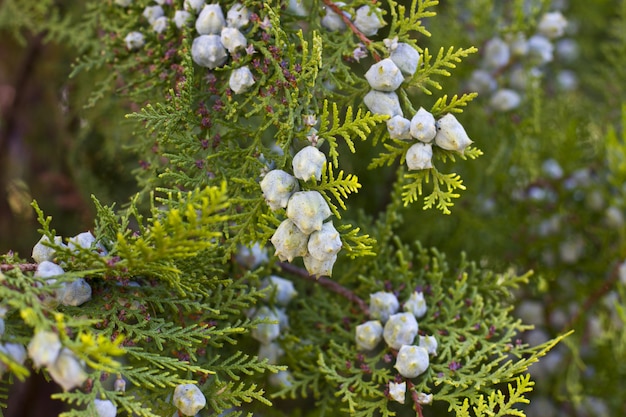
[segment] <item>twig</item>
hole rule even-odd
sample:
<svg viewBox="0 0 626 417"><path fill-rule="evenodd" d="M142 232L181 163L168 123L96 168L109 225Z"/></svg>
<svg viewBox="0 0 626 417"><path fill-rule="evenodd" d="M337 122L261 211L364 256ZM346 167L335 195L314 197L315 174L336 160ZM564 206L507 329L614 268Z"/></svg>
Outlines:
<svg viewBox="0 0 626 417"><path fill-rule="evenodd" d="M331 8L333 12L340 16L343 21L350 29L361 41L365 46L369 46L372 42L368 37L364 35L344 13L338 5L331 0L323 0L324 4ZM380 57L375 51L371 51L373 57L377 62L380 61Z"/></svg>
<svg viewBox="0 0 626 417"><path fill-rule="evenodd" d="M350 290L336 282L326 277L321 277L317 278L311 275L305 270L291 264L282 262L278 262L278 266L284 271L301 277L308 280L316 283L345 298L358 305L361 310L365 315L369 315L369 307L367 303Z"/></svg>
<svg viewBox="0 0 626 417"><path fill-rule="evenodd" d="M5 272L18 268L23 272L36 271L38 266L39 265L35 263L33 264L0 264L0 272Z"/></svg>

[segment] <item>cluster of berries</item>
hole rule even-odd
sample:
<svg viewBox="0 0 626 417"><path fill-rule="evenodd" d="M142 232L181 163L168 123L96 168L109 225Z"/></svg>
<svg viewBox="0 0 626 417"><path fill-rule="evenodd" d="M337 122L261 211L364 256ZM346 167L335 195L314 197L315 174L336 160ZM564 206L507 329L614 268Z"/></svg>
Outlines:
<svg viewBox="0 0 626 417"><path fill-rule="evenodd" d="M289 303L297 294L292 281L276 276L269 276L262 281L261 289L267 289L265 300L269 305L264 305L254 311L253 317L258 319L265 320L265 323L260 323L256 328L252 330L252 337L259 341L260 344L258 356L260 360L267 359L268 363L273 364L277 364L284 351L276 341L282 331L289 327L288 317L285 311L286 307ZM275 386L282 387L290 384L291 375L289 371L282 371L270 375L269 380L270 384Z"/></svg>
<svg viewBox="0 0 626 417"><path fill-rule="evenodd" d="M63 282L55 292L54 296L43 301L52 306L60 304L67 306L79 306L91 299L92 291L90 286L85 279L79 278L69 282ZM38 266L34 276L45 279L47 284L51 285L56 283L55 276L59 276L65 273L62 267L53 262L55 255L55 250L49 246L50 242L47 236L43 236L33 248L32 257L38 264ZM90 231L78 234L68 240L68 247L72 250L77 252L82 249L92 250L103 256L108 253L102 244L96 242L95 238ZM61 236L54 237L54 244L64 246Z"/></svg>
<svg viewBox="0 0 626 417"><path fill-rule="evenodd" d="M191 52L193 61L200 66L213 69L223 66L231 55L247 47L247 41L245 35L239 30L250 22L250 11L240 3L233 4L225 16L219 4L205 4L205 0L185 0L183 10L175 10L172 18L178 30L193 23L195 18L195 28L199 36L193 39ZM156 5L145 7L143 15L156 33L163 33L170 24L170 19L166 16L163 6L167 3L163 0L155 0ZM242 93L248 90L255 82L253 75L248 66L243 66L232 71L229 80L229 87L236 94ZM144 35L140 32L135 31L128 34L125 39L128 50L135 50L140 48L145 44ZM127 7L131 4L132 0L116 0L116 4Z"/></svg>
<svg viewBox="0 0 626 417"><path fill-rule="evenodd" d="M425 372L429 366L429 355L436 355L437 341L435 337L418 335L418 324L417 319L425 315L427 308L423 293L415 291L403 305L404 313L398 313L401 304L393 293L381 291L370 295L370 315L372 319L356 327L355 339L358 349L365 351L371 351L377 348L380 342L384 339L388 347L397 351L396 362L394 366L402 377L409 378L414 378ZM392 399L401 403L405 402L406 383L389 382L389 391ZM418 345L414 344L417 338Z"/></svg>
<svg viewBox="0 0 626 417"><path fill-rule="evenodd" d="M544 71L543 67L554 59L555 46L553 42L564 34L567 26L567 21L560 11L545 13L539 21L536 33L527 39L523 33L508 34L504 39L496 36L487 41L483 48L483 59L480 68L473 72L467 85L469 90L490 96L489 102L492 109L496 111L505 112L517 108L522 100L522 92L528 88L530 80L540 78ZM570 39L557 45L557 51L566 59L573 59L577 53L577 47ZM576 82L573 73L569 72L559 76L559 84L564 88L572 89Z"/></svg>
<svg viewBox="0 0 626 417"><path fill-rule="evenodd" d="M173 403L178 410L174 413L172 417L191 416L195 416L200 410L206 406L206 398L198 387L193 384L181 384L176 386L173 397Z"/></svg>
<svg viewBox="0 0 626 417"><path fill-rule="evenodd" d="M320 181L323 167L326 163L326 156L314 146L306 146L294 156L292 164L294 174L292 175L282 170L274 169L265 175L260 184L265 199L271 210L275 211L281 208L286 208L287 219L279 225L271 240L276 250L275 254L281 260L290 262L296 257L302 256L307 270L313 276L332 275L332 269L342 245L339 233L335 228L332 221L324 222L332 213L327 202L319 191L299 191L300 187L299 180L306 181Z"/></svg>

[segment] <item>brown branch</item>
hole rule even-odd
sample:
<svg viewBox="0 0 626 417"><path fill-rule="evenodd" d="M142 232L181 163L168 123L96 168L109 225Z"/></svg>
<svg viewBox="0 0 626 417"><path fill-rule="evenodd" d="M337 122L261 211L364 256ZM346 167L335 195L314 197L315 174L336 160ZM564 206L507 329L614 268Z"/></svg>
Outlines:
<svg viewBox="0 0 626 417"><path fill-rule="evenodd" d="M0 264L0 272L5 272L18 268L23 272L29 272L36 271L38 266L39 265L35 263L33 264Z"/></svg>
<svg viewBox="0 0 626 417"><path fill-rule="evenodd" d="M368 46L373 42L357 28L347 15L346 16L341 8L331 0L323 0L324 4L325 4L335 13L340 16L343 21L350 29L360 40L365 46ZM370 51L376 62L380 61L380 56L374 51Z"/></svg>
<svg viewBox="0 0 626 417"><path fill-rule="evenodd" d="M285 262L277 262L278 266L284 271L316 283L358 305L361 310L365 315L369 315L369 307L367 303L347 288L332 280L326 277L321 277L317 278L309 274L306 270Z"/></svg>

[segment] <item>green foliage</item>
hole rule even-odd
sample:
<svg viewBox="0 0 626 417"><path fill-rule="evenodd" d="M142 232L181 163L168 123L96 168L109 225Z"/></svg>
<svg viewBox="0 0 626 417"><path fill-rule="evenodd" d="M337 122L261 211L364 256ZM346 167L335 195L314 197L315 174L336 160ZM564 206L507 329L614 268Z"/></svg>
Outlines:
<svg viewBox="0 0 626 417"><path fill-rule="evenodd" d="M160 5L170 20L165 31L157 34L143 12L152 2L83 1L72 5L8 0L0 4L0 31L23 43L34 37L70 48L77 57L66 90L71 92L69 119L75 117L84 141L93 133L109 161L130 154L134 166L119 168L140 190L120 189L121 201L94 196L93 242L81 247L74 238L57 241L51 218L33 203L51 261L66 271L49 279L16 253L0 256L0 315L6 327L0 341L27 346L38 331L52 331L85 371L89 380L68 391L52 395L71 407L61 416L94 416L94 399L109 399L121 414L151 417L176 413L171 394L178 384L196 383L208 402L199 415L406 416L532 416L531 392L567 394L575 408L602 397L610 411L624 412L619 384L626 376L620 361L626 352L623 268L626 251L624 220L626 169L626 98L623 91L625 1L621 1L612 27L599 29L610 7L572 1L573 17L591 17L595 29L611 39L595 52L597 67L569 62L556 52L554 62L537 64L530 53L512 53L507 64L494 68L485 63L487 42L498 36L510 45L514 36L529 38L540 30L539 20L551 7L548 1L475 1L347 2L342 6L327 0L242 2L253 14L241 29L247 47L229 53L225 64L208 70L191 58L196 26L176 27L170 19L185 3L177 0ZM329 205L342 244L330 277L311 277L299 259L284 264L271 255L269 240L288 213L282 208L270 210L258 183L273 168L291 173L294 154L308 144L328 155L319 181L297 181L299 190L318 191ZM463 126L477 144L457 153L433 145L433 168L409 172L405 166L408 149L417 141L391 139L386 124L390 116L373 113L362 101L371 87L364 76L370 65L390 55L395 41L408 44L421 54L416 73L405 77L397 91L402 114L408 121L421 106L438 118L463 113ZM371 319L369 295L382 291L395 294L402 308L413 293L422 292L429 310L419 321L419 336L433 335L439 344L426 371L414 379L402 376L394 366L396 351L381 341L373 351L360 351L354 339L357 326ZM484 70L499 89L511 87L514 69L526 76L517 107L499 112L490 100L491 86L477 94L470 82L475 69ZM0 405L6 404L7 382L29 377L32 358L22 364L0 345ZM64 305L59 294L80 278L90 285L91 298L81 306ZM371 36L351 20L362 5L387 23ZM268 288L267 276L283 277L296 296L288 304ZM233 92L231 73L246 66L255 80L247 91ZM565 91L560 71L580 67L580 89ZM555 355L563 369L532 379L547 355ZM329 30L321 18L339 7L346 30ZM143 33L146 44L137 49L128 48L124 39L133 30ZM406 382L407 393L403 404L390 394L390 382ZM587 51L601 41L581 35L581 48ZM541 319L524 311L530 301L540 305ZM56 382L49 363L36 370ZM225 15L235 1L219 3ZM258 336L276 330L270 343ZM308 241L304 264L312 260ZM70 163L76 175L86 171ZM82 159L74 151L67 161Z"/></svg>

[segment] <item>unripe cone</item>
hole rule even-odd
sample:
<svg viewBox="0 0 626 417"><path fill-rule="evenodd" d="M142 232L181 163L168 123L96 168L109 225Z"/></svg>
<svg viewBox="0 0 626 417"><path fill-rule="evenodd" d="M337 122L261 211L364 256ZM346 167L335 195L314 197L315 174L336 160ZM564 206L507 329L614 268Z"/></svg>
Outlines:
<svg viewBox="0 0 626 417"><path fill-rule="evenodd" d="M423 317L427 310L427 306L424 297L423 293L421 292L414 291L409 298L405 303L403 307L404 311L410 312L417 318Z"/></svg>
<svg viewBox="0 0 626 417"><path fill-rule="evenodd" d="M411 139L412 137L410 133L410 126L411 122L407 119L399 115L397 115L387 120L387 128L391 139Z"/></svg>
<svg viewBox="0 0 626 417"><path fill-rule="evenodd" d="M309 236L300 231L300 229L290 220L286 218L279 226L270 240L276 249L275 255L278 256L281 261L286 261L291 262L295 257L307 255L307 244Z"/></svg>
<svg viewBox="0 0 626 417"><path fill-rule="evenodd" d="M294 175L297 178L305 181L309 181L313 178L318 181L321 179L322 169L327 160L325 154L315 147L313 146L307 146L302 149L294 156L292 164Z"/></svg>
<svg viewBox="0 0 626 417"><path fill-rule="evenodd" d="M62 346L58 336L56 333L49 331L38 331L33 337L28 345L28 354L36 368L43 366L48 366L55 362L61 350Z"/></svg>
<svg viewBox="0 0 626 417"><path fill-rule="evenodd" d="M311 234L307 245L309 254L319 260L326 260L339 252L342 246L341 237L331 221L330 221L323 224L322 229Z"/></svg>
<svg viewBox="0 0 626 417"><path fill-rule="evenodd" d="M76 357L72 351L66 348L63 348L54 362L48 366L48 371L53 380L59 384L66 391L68 391L83 384L87 378L87 374L83 371L83 366Z"/></svg>
<svg viewBox="0 0 626 417"><path fill-rule="evenodd" d="M383 335L386 342L392 349L399 349L404 345L412 344L418 332L418 324L414 316L410 313L400 313L390 316L384 327Z"/></svg>
<svg viewBox="0 0 626 417"><path fill-rule="evenodd" d="M206 406L206 399L205 397L197 386L193 384L181 384L176 387L173 396L173 403L179 411L181 413L186 416L195 416L200 410Z"/></svg>
<svg viewBox="0 0 626 417"><path fill-rule="evenodd" d="M372 65L365 75L365 77L372 88L379 91L391 92L397 89L401 85L404 80L404 78L400 70L392 60L388 58L386 58Z"/></svg>
<svg viewBox="0 0 626 417"><path fill-rule="evenodd" d="M263 280L261 288L272 287L265 298L266 301L273 300L277 305L286 306L297 294L292 281L276 276L271 276Z"/></svg>
<svg viewBox="0 0 626 417"><path fill-rule="evenodd" d="M293 193L299 190L299 185L297 180L293 176L282 170L273 170L268 172L260 183L261 188L266 201L270 207L271 210L275 210L287 207L288 202Z"/></svg>
<svg viewBox="0 0 626 417"><path fill-rule="evenodd" d="M437 131L436 121L433 115L422 107L418 111L411 120L410 131L412 137L422 142L429 143L435 138Z"/></svg>
<svg viewBox="0 0 626 417"><path fill-rule="evenodd" d="M397 94L394 92L385 92L374 90L372 90L366 94L363 100L365 104L372 113L377 114L388 115L391 117L398 115L402 116L403 114Z"/></svg>
<svg viewBox="0 0 626 417"><path fill-rule="evenodd" d="M409 170L419 170L428 169L432 168L432 155L433 157L432 145L429 143L416 143L409 148L406 155L406 162Z"/></svg>
<svg viewBox="0 0 626 417"><path fill-rule="evenodd" d="M95 399L94 404L96 411L99 417L116 417L117 413L117 407L109 400L103 400Z"/></svg>
<svg viewBox="0 0 626 417"><path fill-rule="evenodd" d="M437 134L435 137L435 143L440 147L447 150L456 151L463 153L466 147L473 143L468 136L463 127L452 114L448 114L437 121Z"/></svg>
<svg viewBox="0 0 626 417"><path fill-rule="evenodd" d="M423 347L410 345L405 345L400 348L397 357L395 367L401 375L407 378L414 378L426 371L429 365L429 359L427 350Z"/></svg>
<svg viewBox="0 0 626 417"><path fill-rule="evenodd" d="M303 257L305 267L310 275L319 277L320 276L332 276L332 270L333 266L337 259L337 255L332 255L327 257L323 259L318 259L308 254Z"/></svg>
<svg viewBox="0 0 626 417"><path fill-rule="evenodd" d="M370 317L380 320L383 323L387 321L389 317L397 312L399 308L399 304L398 300L394 294L389 292L380 291L370 295L370 302L369 307Z"/></svg>
<svg viewBox="0 0 626 417"><path fill-rule="evenodd" d="M248 9L240 3L234 3L228 11L226 20L229 27L240 28L248 24L249 23L250 13Z"/></svg>
<svg viewBox="0 0 626 417"><path fill-rule="evenodd" d="M254 85L254 78L250 70L247 66L243 66L245 67L238 68L232 71L229 80L229 87L235 94L239 94L247 91L250 87Z"/></svg>
<svg viewBox="0 0 626 417"><path fill-rule="evenodd" d="M356 16L354 20L354 25L366 36L372 36L376 34L378 30L383 27L385 23L376 13L382 11L378 8L374 8L367 5L365 5L356 10Z"/></svg>
<svg viewBox="0 0 626 417"><path fill-rule="evenodd" d="M355 335L357 347L361 350L370 351L376 348L382 339L383 329L382 324L377 320L373 320L364 323L356 327L356 335Z"/></svg>
<svg viewBox="0 0 626 417"><path fill-rule="evenodd" d="M208 4L210 5L205 5L197 19L195 25L197 32L202 35L214 35L219 34L225 25L225 21L223 13L219 4Z"/></svg>
<svg viewBox="0 0 626 417"><path fill-rule="evenodd" d="M244 35L236 28L224 27L221 31L220 39L223 45L228 51L231 54L237 51L238 49L245 48L247 44L247 41Z"/></svg>
<svg viewBox="0 0 626 417"><path fill-rule="evenodd" d="M409 77L413 76L417 69L420 57L419 52L409 44L405 43L398 43L395 49L390 53L390 58L401 71L404 75Z"/></svg>
<svg viewBox="0 0 626 417"><path fill-rule="evenodd" d="M221 39L219 35L201 35L193 40L192 47L192 58L195 63L206 68L213 69L219 67L225 63L228 57L226 50L221 42Z"/></svg>
<svg viewBox="0 0 626 417"><path fill-rule="evenodd" d="M293 221L294 223L304 234L309 235L315 231L321 230L325 219L331 215L331 211L328 204L322 195L317 191L301 191L293 194L289 200L287 206L287 217Z"/></svg>

